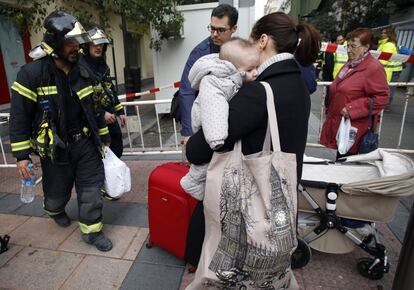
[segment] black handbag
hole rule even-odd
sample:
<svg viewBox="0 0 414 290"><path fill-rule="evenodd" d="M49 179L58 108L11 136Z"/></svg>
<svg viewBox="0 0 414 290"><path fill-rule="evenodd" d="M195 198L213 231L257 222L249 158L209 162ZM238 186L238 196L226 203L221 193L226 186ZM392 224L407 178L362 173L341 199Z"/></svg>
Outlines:
<svg viewBox="0 0 414 290"><path fill-rule="evenodd" d="M175 118L176 121L181 121L181 116L179 98L179 90L177 90L174 94L171 102L170 113L170 117Z"/></svg>
<svg viewBox="0 0 414 290"><path fill-rule="evenodd" d="M373 99L371 96L370 100L369 121L368 131L367 131L361 139L359 146L359 150L358 153L363 154L368 153L377 149L378 148L379 138L378 133L375 133L373 129L373 118L372 114L373 108Z"/></svg>

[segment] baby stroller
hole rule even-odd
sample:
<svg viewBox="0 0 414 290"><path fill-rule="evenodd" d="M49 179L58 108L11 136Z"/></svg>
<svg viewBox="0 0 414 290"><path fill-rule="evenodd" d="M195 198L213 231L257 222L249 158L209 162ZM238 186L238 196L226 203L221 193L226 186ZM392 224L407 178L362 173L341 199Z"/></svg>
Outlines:
<svg viewBox="0 0 414 290"><path fill-rule="evenodd" d="M349 253L358 246L373 257L361 258L358 262L357 267L360 274L372 280L381 279L389 270L389 266L384 245L381 244L375 227L375 222L388 223L392 218L400 197L414 194L414 162L408 156L379 149L370 153L348 157L342 162L331 162L327 160L315 158L304 158L303 174L298 199L298 232L300 237L298 247L292 258L292 267L298 268L306 265L310 258L310 247L326 253Z"/></svg>

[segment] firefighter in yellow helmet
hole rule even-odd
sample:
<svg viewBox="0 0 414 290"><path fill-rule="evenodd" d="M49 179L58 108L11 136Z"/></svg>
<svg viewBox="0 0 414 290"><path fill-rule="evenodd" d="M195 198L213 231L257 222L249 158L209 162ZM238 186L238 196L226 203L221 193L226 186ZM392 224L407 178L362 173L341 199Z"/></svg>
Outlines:
<svg viewBox="0 0 414 290"><path fill-rule="evenodd" d="M100 192L104 179L104 171L101 152L101 145L110 143L110 136L102 113L93 101L93 83L90 74L78 62L79 45L91 40L89 36L74 16L62 11L58 11L50 14L44 21L45 32L42 44L36 48L36 60L23 66L19 72L12 88L12 97L10 117L10 136L12 152L17 161L17 170L21 177L27 179L29 175L30 154L38 154L41 159L43 189L44 193L44 210L59 226L66 227L72 222L65 212L65 207L70 199L73 184L76 188L79 211L79 222L82 238L86 243L94 245L99 251L108 251L112 249L112 242L102 233L102 211L103 203Z"/></svg>

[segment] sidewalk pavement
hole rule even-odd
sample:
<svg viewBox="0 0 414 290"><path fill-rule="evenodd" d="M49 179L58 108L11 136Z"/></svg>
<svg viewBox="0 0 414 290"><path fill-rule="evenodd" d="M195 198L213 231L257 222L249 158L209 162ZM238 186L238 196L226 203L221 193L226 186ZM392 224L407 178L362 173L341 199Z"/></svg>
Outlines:
<svg viewBox="0 0 414 290"><path fill-rule="evenodd" d="M19 198L20 183L14 168L0 169L0 235L9 234L11 238L8 251L0 255L0 289L121 289L160 290L184 289L195 276L187 272L185 263L157 247L149 249L144 246L149 234L147 214L147 182L149 174L156 166L165 162L164 160L128 160L127 163L131 170L132 180L132 191L124 195L119 201L113 202L104 201L104 231L113 240L114 248L109 252L103 253L81 241L77 223L73 222L69 228L60 228L42 212L41 184L37 189L36 201L28 205L21 204ZM367 256L363 251L358 249L348 254L335 255L313 251L311 262L305 267L295 271L295 275L302 289L311 290L322 289L361 290L391 289L400 250L401 243L386 224L377 224L382 243L386 246L391 269L381 280L371 281L359 275L356 268L356 262L358 258ZM67 207L68 215L75 220L77 215L77 204L74 194Z"/></svg>

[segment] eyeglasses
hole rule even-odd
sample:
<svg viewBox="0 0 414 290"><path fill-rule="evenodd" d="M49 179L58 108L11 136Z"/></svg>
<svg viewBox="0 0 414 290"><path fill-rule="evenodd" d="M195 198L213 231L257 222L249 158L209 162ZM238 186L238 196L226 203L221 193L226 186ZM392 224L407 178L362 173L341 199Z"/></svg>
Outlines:
<svg viewBox="0 0 414 290"><path fill-rule="evenodd" d="M230 30L230 28L216 27L209 25L208 24L207 29L211 32L216 32L220 34L225 32L229 30Z"/></svg>
<svg viewBox="0 0 414 290"><path fill-rule="evenodd" d="M347 47L351 49L355 49L360 47L363 45L352 44L348 44L348 46Z"/></svg>

